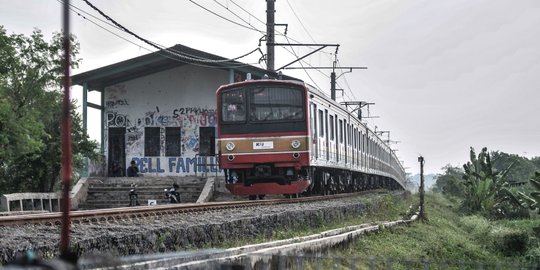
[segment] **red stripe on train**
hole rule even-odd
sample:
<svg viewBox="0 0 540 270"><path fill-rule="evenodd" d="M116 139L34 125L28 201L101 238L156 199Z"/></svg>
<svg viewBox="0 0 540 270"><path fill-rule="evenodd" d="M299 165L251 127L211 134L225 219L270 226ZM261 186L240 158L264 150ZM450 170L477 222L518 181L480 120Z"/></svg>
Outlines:
<svg viewBox="0 0 540 270"><path fill-rule="evenodd" d="M246 186L242 183L232 184L226 184L226 188L233 194L238 195L248 195L271 194L297 194L302 192L306 190L309 186L311 182L310 180L300 180L298 181L294 181L289 184L283 185L276 183L259 183Z"/></svg>

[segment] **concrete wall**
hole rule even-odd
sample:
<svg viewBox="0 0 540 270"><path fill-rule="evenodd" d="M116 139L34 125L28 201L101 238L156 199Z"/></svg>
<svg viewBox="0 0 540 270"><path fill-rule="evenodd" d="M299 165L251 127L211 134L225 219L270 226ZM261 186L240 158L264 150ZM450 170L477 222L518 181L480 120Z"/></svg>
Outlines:
<svg viewBox="0 0 540 270"><path fill-rule="evenodd" d="M162 176L173 175L179 176L194 175L199 172L197 164L204 162L202 158L195 158L199 151L199 127L216 127L216 100L215 93L218 87L229 82L229 74L227 70L220 70L190 65L186 65L121 83L105 88L104 93L105 116L104 131L105 138L104 145L108 146L108 130L112 127L126 127L125 149L126 158L123 168L127 168L131 159L136 161L140 172L146 175ZM181 154L177 156L165 156L165 127L181 127ZM160 127L160 156L145 156L144 148L145 138L145 127ZM217 173L217 166L208 166L205 171L211 174ZM216 164L215 160L212 156L205 162L209 164ZM108 158L108 147L105 147L105 157Z"/></svg>
<svg viewBox="0 0 540 270"><path fill-rule="evenodd" d="M29 211L47 211L51 212L60 211L61 199L61 195L58 193L15 193L11 194L6 194L1 196L0 199L2 202L0 211L10 212Z"/></svg>
<svg viewBox="0 0 540 270"><path fill-rule="evenodd" d="M56 212L60 211L61 196L60 192L54 192L50 193L21 193L5 194L0 197L0 212L18 212L41 211ZM78 209L79 204L85 201L86 199L89 183L87 178L81 178L72 189L70 195L70 201L71 209Z"/></svg>

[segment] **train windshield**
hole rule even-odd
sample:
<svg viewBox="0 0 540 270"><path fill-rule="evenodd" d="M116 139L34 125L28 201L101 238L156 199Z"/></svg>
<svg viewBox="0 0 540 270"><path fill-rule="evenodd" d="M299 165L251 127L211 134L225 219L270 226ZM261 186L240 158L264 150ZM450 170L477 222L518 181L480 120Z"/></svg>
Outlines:
<svg viewBox="0 0 540 270"><path fill-rule="evenodd" d="M249 86L245 88L235 88L222 91L220 95L220 129L222 134L264 133L279 132L305 132L307 128L305 121L306 117L305 113L305 89L297 86L277 85L261 85Z"/></svg>
<svg viewBox="0 0 540 270"><path fill-rule="evenodd" d="M246 103L245 94L243 89L236 89L227 91L222 94L222 105L221 112L222 118L224 122L244 122L246 119Z"/></svg>
<svg viewBox="0 0 540 270"><path fill-rule="evenodd" d="M222 121L226 123L243 122L249 121L254 123L284 121L298 121L304 119L304 107L303 94L302 89L281 87L256 87L245 89L234 89L223 92L221 96L221 109Z"/></svg>
<svg viewBox="0 0 540 270"><path fill-rule="evenodd" d="M249 118L250 122L278 121L295 120L302 120L304 117L302 90L296 89L285 88L265 87L261 87L248 90L250 103L249 110L250 111Z"/></svg>

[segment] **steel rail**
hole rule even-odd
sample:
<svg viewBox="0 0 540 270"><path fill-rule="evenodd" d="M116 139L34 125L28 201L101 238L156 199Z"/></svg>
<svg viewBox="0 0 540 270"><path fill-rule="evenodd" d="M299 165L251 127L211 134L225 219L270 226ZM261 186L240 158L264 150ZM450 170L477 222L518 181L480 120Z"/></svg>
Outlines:
<svg viewBox="0 0 540 270"><path fill-rule="evenodd" d="M259 206L299 203L337 199L356 196L372 192L375 190L366 191L323 196L303 197L291 199L277 199L249 201L219 202L211 202L199 204L194 203L186 204L174 204L150 206L127 207L90 210L71 211L69 215L72 223L107 222L121 220L128 218L143 218L177 214L182 213L192 213L216 210L221 210ZM54 212L52 213L43 213L23 215L5 216L0 216L0 226L8 226L30 224L62 225L62 212Z"/></svg>

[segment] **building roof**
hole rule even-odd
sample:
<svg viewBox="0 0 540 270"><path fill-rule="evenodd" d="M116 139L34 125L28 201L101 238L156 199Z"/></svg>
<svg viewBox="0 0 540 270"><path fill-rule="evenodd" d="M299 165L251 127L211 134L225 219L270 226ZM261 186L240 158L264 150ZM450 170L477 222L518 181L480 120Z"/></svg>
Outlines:
<svg viewBox="0 0 540 270"><path fill-rule="evenodd" d="M95 90L102 91L105 87L151 74L189 64L213 68L230 69L247 73L252 73L259 76L266 74L271 77L277 77L276 73L250 65L235 61L221 61L229 59L191 48L183 45L178 44L172 47L106 66L85 72L72 76L72 85L82 85L86 83L89 90ZM197 61L197 59L209 59L216 60L219 62L205 62ZM295 78L284 76L287 79L299 80Z"/></svg>

